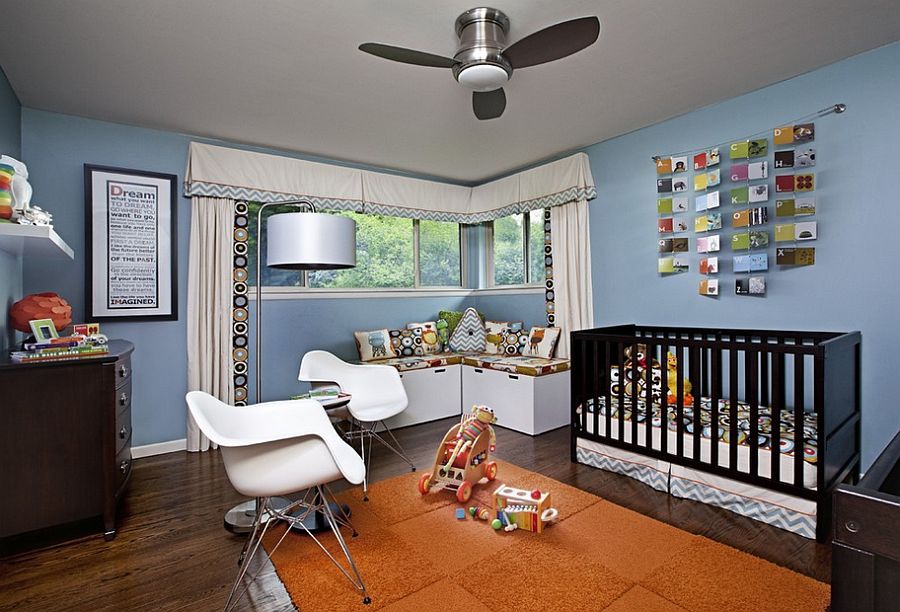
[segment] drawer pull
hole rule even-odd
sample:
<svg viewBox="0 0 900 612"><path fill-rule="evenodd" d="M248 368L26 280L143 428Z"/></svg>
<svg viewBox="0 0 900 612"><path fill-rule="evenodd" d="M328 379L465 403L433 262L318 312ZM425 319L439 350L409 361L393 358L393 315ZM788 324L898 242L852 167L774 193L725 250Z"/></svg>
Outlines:
<svg viewBox="0 0 900 612"><path fill-rule="evenodd" d="M129 461L125 460L124 460L119 464L119 469L122 474L124 474L127 472L129 465Z"/></svg>
<svg viewBox="0 0 900 612"><path fill-rule="evenodd" d="M479 374L483 373L483 370L478 368L473 368L474 372Z"/></svg>
<svg viewBox="0 0 900 612"><path fill-rule="evenodd" d="M509 378L514 380L518 380L519 378L519 376L517 375L510 375L512 374L508 375Z"/></svg>
<svg viewBox="0 0 900 612"><path fill-rule="evenodd" d="M123 392L119 398L119 402L120 406L124 406L128 403L128 399L129 399L127 394Z"/></svg>
<svg viewBox="0 0 900 612"><path fill-rule="evenodd" d="M121 439L125 439L127 435L128 431L127 427L123 426L121 430L119 432L119 436Z"/></svg>
<svg viewBox="0 0 900 612"><path fill-rule="evenodd" d="M446 369L444 368L440 368L442 369L438 369L434 370L434 373L437 374L446 372Z"/></svg>
<svg viewBox="0 0 900 612"><path fill-rule="evenodd" d="M119 367L119 374L122 379L128 375L128 369L124 364Z"/></svg>

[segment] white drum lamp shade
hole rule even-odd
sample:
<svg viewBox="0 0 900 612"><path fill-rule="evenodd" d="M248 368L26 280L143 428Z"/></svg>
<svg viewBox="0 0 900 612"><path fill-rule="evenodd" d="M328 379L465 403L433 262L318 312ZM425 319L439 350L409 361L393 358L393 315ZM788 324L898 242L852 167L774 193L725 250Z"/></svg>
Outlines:
<svg viewBox="0 0 900 612"><path fill-rule="evenodd" d="M266 264L271 268L305 270L323 270L349 268L356 266L356 222L352 219L336 215L311 212L296 212L272 215L267 222L267 253Z"/></svg>

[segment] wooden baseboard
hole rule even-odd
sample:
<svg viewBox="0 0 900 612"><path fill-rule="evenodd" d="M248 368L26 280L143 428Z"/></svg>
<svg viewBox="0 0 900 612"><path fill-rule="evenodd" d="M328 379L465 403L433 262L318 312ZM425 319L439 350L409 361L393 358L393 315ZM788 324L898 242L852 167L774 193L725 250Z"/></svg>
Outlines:
<svg viewBox="0 0 900 612"><path fill-rule="evenodd" d="M132 458L136 459L173 452L186 450L186 439L179 439L170 441L132 447Z"/></svg>

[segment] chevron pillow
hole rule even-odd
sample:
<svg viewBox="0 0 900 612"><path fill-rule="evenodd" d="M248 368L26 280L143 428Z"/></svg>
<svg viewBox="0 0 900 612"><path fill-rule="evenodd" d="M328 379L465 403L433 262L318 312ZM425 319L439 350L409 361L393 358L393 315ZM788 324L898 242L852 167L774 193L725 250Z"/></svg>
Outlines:
<svg viewBox="0 0 900 612"><path fill-rule="evenodd" d="M467 308L449 339L450 350L456 352L464 352L468 351L479 352L484 352L486 347L486 331L481 318L475 308Z"/></svg>

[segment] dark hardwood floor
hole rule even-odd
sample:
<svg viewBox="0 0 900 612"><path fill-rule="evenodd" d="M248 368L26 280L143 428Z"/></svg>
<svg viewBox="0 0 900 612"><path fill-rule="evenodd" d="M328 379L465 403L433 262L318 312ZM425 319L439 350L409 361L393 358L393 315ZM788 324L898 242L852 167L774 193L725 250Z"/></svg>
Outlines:
<svg viewBox="0 0 900 612"><path fill-rule="evenodd" d="M218 452L200 453L179 452L136 460L131 485L121 507L118 537L106 543L99 533L84 534L78 539L0 558L0 610L220 610L237 569L236 560L244 540L223 530L223 514L242 498L230 487ZM569 462L569 428L563 428L534 438L497 427L497 457L541 473L690 532L700 534L826 582L830 579L830 547L723 510L690 501L677 499L622 476ZM428 468L439 440L455 419L447 419L395 432L420 469ZM270 565L261 561L260 577L242 603L245 610L293 610L293 606ZM391 452L375 447L372 459L372 481L404 473L408 468Z"/></svg>

